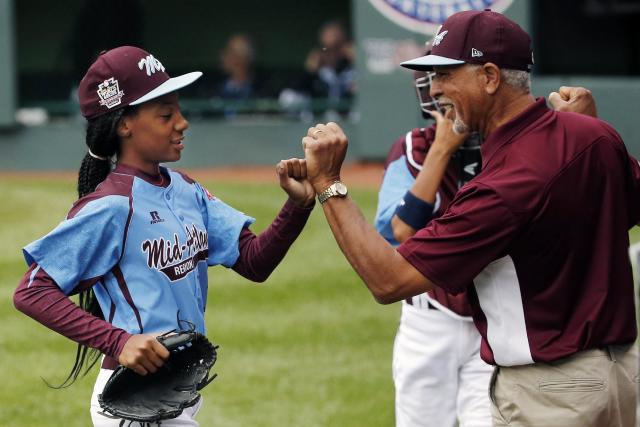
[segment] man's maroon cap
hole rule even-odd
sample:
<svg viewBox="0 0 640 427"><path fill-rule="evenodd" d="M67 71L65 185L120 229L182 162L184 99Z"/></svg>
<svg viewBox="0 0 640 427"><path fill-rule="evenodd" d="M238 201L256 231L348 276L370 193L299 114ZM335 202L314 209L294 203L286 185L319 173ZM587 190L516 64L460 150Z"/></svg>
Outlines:
<svg viewBox="0 0 640 427"><path fill-rule="evenodd" d="M122 46L102 53L90 67L80 83L78 91L78 95L82 114L85 118L90 119L127 106L140 104L177 90L191 84L201 76L202 72L193 72L172 78L165 72L165 68L154 56L142 49L131 46Z"/></svg>
<svg viewBox="0 0 640 427"><path fill-rule="evenodd" d="M530 36L518 25L501 14L488 10L481 11L463 11L452 15L446 20L433 40L433 46L431 54L403 62L401 66L416 70L430 70L435 66L443 66L460 65L465 63L476 64L493 63L501 68L526 71L530 72L533 64L533 55Z"/></svg>

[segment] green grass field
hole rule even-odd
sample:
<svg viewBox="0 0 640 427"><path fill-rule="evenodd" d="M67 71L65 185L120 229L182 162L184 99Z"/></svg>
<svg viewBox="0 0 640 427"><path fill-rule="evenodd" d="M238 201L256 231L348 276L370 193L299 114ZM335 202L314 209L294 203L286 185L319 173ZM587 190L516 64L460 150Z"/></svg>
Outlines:
<svg viewBox="0 0 640 427"><path fill-rule="evenodd" d="M208 336L221 345L215 371L220 375L203 393L205 405L197 418L203 426L245 427L250 426L389 426L393 424L393 390L390 365L393 339L399 315L399 305L379 306L346 262L333 239L320 209L316 209L306 228L283 262L264 284L250 283L229 269L211 268L207 315ZM90 426L88 407L96 370L66 390L48 389L41 377L55 384L65 379L75 354L75 344L16 311L12 303L12 294L25 268L20 247L51 230L64 216L75 197L74 181L65 179L2 178L0 197L4 202L0 207L0 375L4 382L0 390L0 425L21 427L36 426ZM267 227L286 198L274 180L273 184L239 184L203 182L219 198L258 219L251 229L258 232ZM351 191L369 219L374 217L376 191L355 188Z"/></svg>
<svg viewBox="0 0 640 427"><path fill-rule="evenodd" d="M342 256L330 233L320 209L316 209L308 225L283 262L265 284L254 284L223 268L213 268L210 272L211 282L207 316L208 335L221 345L216 371L220 376L203 392L205 404L198 417L202 426L246 427L251 426L326 426L353 427L393 425L393 390L390 365L393 339L399 314L399 305L381 306L376 303ZM26 269L19 248L50 230L60 221L75 198L74 182L67 179L3 178L0 188L0 286L0 375L4 382L0 390L0 424L4 426L90 426L88 407L96 370L66 390L54 390L47 387L41 378L57 384L64 379L74 357L75 345L16 311L12 303L13 290ZM218 184L204 181L205 185L216 195L237 208L258 218L252 230L259 231L267 226L284 201L284 195L276 184ZM374 217L376 191L355 188L351 192L370 220ZM638 228L632 231L632 241L639 241Z"/></svg>

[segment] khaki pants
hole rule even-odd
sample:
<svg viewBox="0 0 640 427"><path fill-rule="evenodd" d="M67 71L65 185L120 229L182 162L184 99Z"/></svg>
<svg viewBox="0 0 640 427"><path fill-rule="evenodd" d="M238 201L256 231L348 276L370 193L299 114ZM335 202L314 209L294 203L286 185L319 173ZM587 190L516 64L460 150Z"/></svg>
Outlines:
<svg viewBox="0 0 640 427"><path fill-rule="evenodd" d="M638 381L638 359L636 346L626 345L584 351L555 362L512 367L499 367L495 368L490 387L491 409L494 426L543 427L636 427L636 405Z"/></svg>

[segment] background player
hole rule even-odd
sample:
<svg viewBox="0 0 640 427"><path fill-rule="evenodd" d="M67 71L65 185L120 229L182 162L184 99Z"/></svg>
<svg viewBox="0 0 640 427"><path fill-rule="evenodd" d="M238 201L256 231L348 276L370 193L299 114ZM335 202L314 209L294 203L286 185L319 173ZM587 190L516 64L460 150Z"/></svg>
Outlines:
<svg viewBox="0 0 640 427"><path fill-rule="evenodd" d="M422 426L455 427L457 419L460 426L491 426L490 403L487 393L492 367L480 359L480 336L473 323L466 292L454 296L438 289L403 300L400 324L395 338L393 354L393 376L396 392L395 403L396 427ZM434 99L429 96L432 73L415 71L414 81L422 114L425 119L435 119L437 123L427 128L415 128L397 140L390 149L385 166L385 174L380 191L375 225L379 232L393 245L397 245L425 226L431 218L442 215L458 189L478 173L481 166L479 134L459 134L452 131L451 110L444 116Z"/></svg>
<svg viewBox="0 0 640 427"><path fill-rule="evenodd" d="M17 308L46 326L80 344L74 367L65 383L70 384L96 361L87 360L87 348L97 349L106 356L95 385L91 405L92 420L95 426L119 426L121 421L101 414L96 398L118 363L143 375L157 370L168 356L168 352L155 338L159 333L192 327L205 334L204 314L208 290L207 266L224 265L253 281L264 281L278 264L302 229L314 204L314 193L308 182L301 179L306 173L304 161L293 159L281 162L277 168L280 184L290 197L273 223L257 237L248 228L254 219L225 204L187 176L159 164L180 159L188 124L181 112L176 91L201 77L199 71L170 79L162 64L149 53L135 47L125 46L103 53L91 66L80 84L79 93L82 115L88 119L86 142L88 149L78 176L79 199L71 209L66 219L47 235L23 248L29 268L13 296ZM194 418L199 404L184 411L177 419L165 421L163 425L198 425ZM82 310L67 297L78 293ZM116 157L115 169L111 171L111 157Z"/></svg>

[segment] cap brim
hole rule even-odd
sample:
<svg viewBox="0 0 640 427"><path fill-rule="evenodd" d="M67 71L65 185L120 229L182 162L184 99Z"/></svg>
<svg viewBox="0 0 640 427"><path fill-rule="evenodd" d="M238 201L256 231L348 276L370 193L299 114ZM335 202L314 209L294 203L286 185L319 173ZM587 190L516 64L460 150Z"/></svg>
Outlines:
<svg viewBox="0 0 640 427"><path fill-rule="evenodd" d="M171 78L145 95L130 103L129 105L137 105L151 100L180 89L191 84L192 83L202 76L202 72L196 71L198 72L191 72L177 77Z"/></svg>
<svg viewBox="0 0 640 427"><path fill-rule="evenodd" d="M454 59L436 55L427 55L421 57L412 59L401 63L401 66L409 69L421 71L427 71L432 70L434 66L442 66L461 65L465 63L464 61Z"/></svg>

